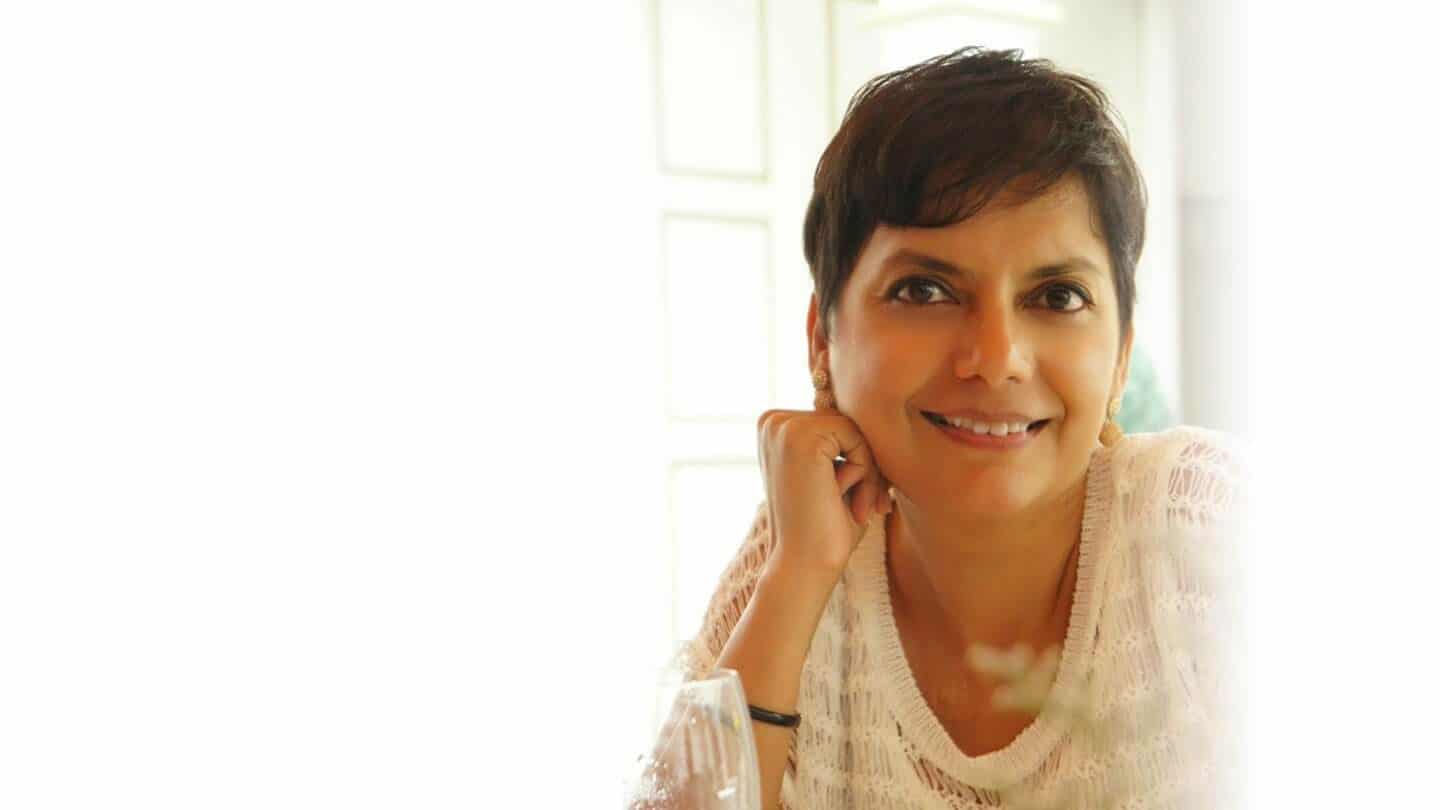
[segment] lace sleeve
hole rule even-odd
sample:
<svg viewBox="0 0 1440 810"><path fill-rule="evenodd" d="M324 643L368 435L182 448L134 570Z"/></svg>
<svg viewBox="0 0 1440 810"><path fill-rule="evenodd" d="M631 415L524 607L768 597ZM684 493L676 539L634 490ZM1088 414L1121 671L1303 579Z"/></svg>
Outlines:
<svg viewBox="0 0 1440 810"><path fill-rule="evenodd" d="M1245 533L1245 474L1241 448L1234 439L1218 432L1186 427L1155 434L1138 434L1117 460L1117 484L1122 522L1146 568L1158 601L1181 612L1203 615L1214 601L1234 597L1241 544Z"/></svg>
<svg viewBox="0 0 1440 810"><path fill-rule="evenodd" d="M1129 436L1121 444L1113 460L1121 523L1138 538L1161 541L1177 539L1193 532L1215 539L1223 539L1213 531L1239 519L1242 508L1244 468L1242 453L1235 440L1219 432L1190 427L1181 427L1158 433Z"/></svg>
<svg viewBox="0 0 1440 810"><path fill-rule="evenodd" d="M1242 444L1222 433L1192 428L1181 428L1137 437L1120 470L1120 492L1132 538L1162 671L1184 709L1175 709L1196 720L1187 744L1199 745L1185 756L1211 767L1214 789L1230 791L1238 762L1232 744L1242 698L1238 652L1244 638L1242 549L1246 538L1246 471ZM1225 806L1228 802L1218 801L1208 806Z"/></svg>
<svg viewBox="0 0 1440 810"><path fill-rule="evenodd" d="M1242 445L1224 434L1194 430L1181 445L1169 469L1167 526L1176 545L1177 564L1169 587L1159 599L1159 616L1172 632L1169 638L1181 683L1203 718L1207 733L1205 758L1216 769L1212 777L1216 797L1234 795L1243 763L1233 743L1243 718L1238 707L1244 704L1242 652L1246 637L1243 549L1247 539L1248 474ZM1222 798L1213 807L1233 803Z"/></svg>
<svg viewBox="0 0 1440 810"><path fill-rule="evenodd" d="M1167 523L1173 527L1217 527L1234 522L1239 507L1242 466L1237 449L1219 433L1189 429L1180 434L1184 439L1176 444L1172 463L1168 465L1167 499L1168 507Z"/></svg>
<svg viewBox="0 0 1440 810"><path fill-rule="evenodd" d="M756 589L759 577L773 546L770 529L768 504L762 503L757 509L752 525L738 551L726 568L710 601L698 633L688 645L685 669L689 678L702 677L711 671Z"/></svg>

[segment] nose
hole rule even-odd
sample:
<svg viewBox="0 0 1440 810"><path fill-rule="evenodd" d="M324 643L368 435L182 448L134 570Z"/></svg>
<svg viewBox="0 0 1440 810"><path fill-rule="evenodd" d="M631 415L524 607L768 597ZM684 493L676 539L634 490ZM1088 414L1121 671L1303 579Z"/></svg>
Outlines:
<svg viewBox="0 0 1440 810"><path fill-rule="evenodd" d="M977 301L969 317L971 327L967 336L961 339L968 343L968 350L962 349L957 355L955 373L960 379L979 378L992 387L999 387L1011 382L1021 382L1029 376L1031 367L1029 353L1019 332L1015 314L1001 301Z"/></svg>

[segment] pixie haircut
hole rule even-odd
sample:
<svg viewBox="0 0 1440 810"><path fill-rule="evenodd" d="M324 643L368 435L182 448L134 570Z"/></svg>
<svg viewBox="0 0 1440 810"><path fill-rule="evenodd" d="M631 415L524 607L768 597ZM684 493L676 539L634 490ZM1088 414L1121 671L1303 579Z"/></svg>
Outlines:
<svg viewBox="0 0 1440 810"><path fill-rule="evenodd" d="M1144 185L1114 111L1101 87L1087 78L1062 71L1046 60L1024 58L1019 50L997 51L968 47L870 80L852 98L838 131L819 160L804 225L804 252L813 278L823 327L828 335L840 293L853 272L862 247L878 225L936 227L957 223L976 214L1003 189L1033 199L1072 172L1084 182L1096 226L1107 244L1123 335L1130 331L1135 299L1135 270L1144 242L1146 201Z"/></svg>

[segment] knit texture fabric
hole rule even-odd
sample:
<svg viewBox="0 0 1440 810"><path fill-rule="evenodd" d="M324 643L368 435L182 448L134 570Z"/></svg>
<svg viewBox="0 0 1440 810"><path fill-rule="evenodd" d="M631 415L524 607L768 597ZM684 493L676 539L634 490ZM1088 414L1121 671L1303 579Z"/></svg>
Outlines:
<svg viewBox="0 0 1440 810"><path fill-rule="evenodd" d="M937 808L1181 808L1231 806L1236 788L1231 630L1238 617L1232 579L1241 487L1234 453L1222 435L1194 428L1176 428L1162 433L1134 435L1094 453L1088 473L1073 607L1054 680L1039 714L1008 746L970 757L953 742L923 697L907 662L891 611L883 518L873 520L828 603L804 665L798 708L804 720L794 736L780 800L789 810ZM773 544L763 503L744 543L724 574L689 653L692 676L710 671L752 595Z"/></svg>

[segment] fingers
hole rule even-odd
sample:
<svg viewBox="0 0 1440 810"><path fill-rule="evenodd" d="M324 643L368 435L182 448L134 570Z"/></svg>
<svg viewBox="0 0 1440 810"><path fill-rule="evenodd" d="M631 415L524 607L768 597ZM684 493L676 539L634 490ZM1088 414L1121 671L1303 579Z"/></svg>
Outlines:
<svg viewBox="0 0 1440 810"><path fill-rule="evenodd" d="M836 430L835 437L840 444L848 467L854 466L860 469L860 481L851 494L849 504L852 518L860 526L867 525L876 515L886 513L890 510L889 484L880 471L870 447L853 423L846 420L849 424L849 429Z"/></svg>
<svg viewBox="0 0 1440 810"><path fill-rule="evenodd" d="M858 529L865 527L878 515L886 514L894 507L888 494L889 482L882 474L871 448L856 422L837 411L791 411L773 410L764 412L757 421L757 439L761 472L767 483L771 525L776 525L779 482L788 482L792 492L805 499L807 488L818 497L820 492L810 489L824 480L813 477L822 469L833 476L834 484L848 516Z"/></svg>
<svg viewBox="0 0 1440 810"><path fill-rule="evenodd" d="M842 495L846 497L851 516L855 523L864 526L877 515L888 514L893 505L889 493L889 483L884 477L877 474L873 466L869 467L845 461L837 470L837 484Z"/></svg>
<svg viewBox="0 0 1440 810"><path fill-rule="evenodd" d="M837 468L836 479L838 490L842 496L850 495L853 489L865 479L868 474L868 470L862 466L845 461Z"/></svg>
<svg viewBox="0 0 1440 810"><path fill-rule="evenodd" d="M856 489L855 494L850 503L850 509L852 517L858 526L867 525L874 512L874 497L873 493L874 487L871 477L867 476Z"/></svg>

